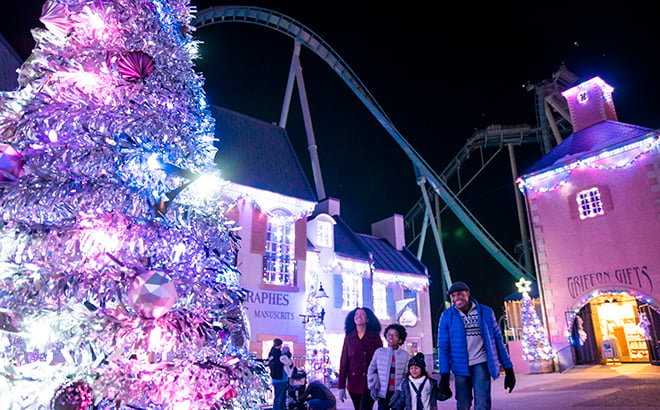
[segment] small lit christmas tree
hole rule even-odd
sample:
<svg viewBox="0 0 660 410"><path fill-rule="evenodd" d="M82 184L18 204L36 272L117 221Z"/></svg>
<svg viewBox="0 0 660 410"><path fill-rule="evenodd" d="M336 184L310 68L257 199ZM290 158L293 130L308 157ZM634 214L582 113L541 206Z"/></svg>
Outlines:
<svg viewBox="0 0 660 410"><path fill-rule="evenodd" d="M550 360L554 358L554 354L551 347L543 325L538 316L529 294L531 287L531 281L522 278L515 284L522 295L522 302L521 313L523 333L522 338L522 346L524 359L531 362L533 361Z"/></svg>
<svg viewBox="0 0 660 410"><path fill-rule="evenodd" d="M249 327L243 306L246 291L239 286L239 273L234 266L239 239L224 213L231 204L222 199L220 174L215 164L213 120L205 103L202 76L193 71L196 43L192 38L190 0L47 0L40 19L45 28L32 29L36 47L20 69L17 91L0 94L0 402L3 409L254 409L263 406L270 376L248 351ZM205 194L203 187L217 188Z"/></svg>

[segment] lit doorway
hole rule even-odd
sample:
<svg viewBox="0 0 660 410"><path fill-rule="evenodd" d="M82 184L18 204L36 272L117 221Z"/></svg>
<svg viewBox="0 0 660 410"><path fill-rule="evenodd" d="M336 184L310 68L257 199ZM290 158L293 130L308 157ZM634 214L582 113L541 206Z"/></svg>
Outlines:
<svg viewBox="0 0 660 410"><path fill-rule="evenodd" d="M578 312L571 324L571 342L575 354L574 358L576 364L594 364L612 362L649 363L660 366L660 314L647 303L643 303L624 293L616 293L612 292L595 297Z"/></svg>

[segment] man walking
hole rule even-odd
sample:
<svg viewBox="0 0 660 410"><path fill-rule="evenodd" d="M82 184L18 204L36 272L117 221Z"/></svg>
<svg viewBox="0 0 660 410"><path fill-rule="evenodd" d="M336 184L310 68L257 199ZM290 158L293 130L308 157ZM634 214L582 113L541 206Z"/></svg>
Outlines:
<svg viewBox="0 0 660 410"><path fill-rule="evenodd" d="M491 409L491 378L496 379L500 374L500 365L505 371L504 387L511 392L515 385L513 366L503 342L502 336L493 311L490 307L478 303L475 299L470 297L470 288L463 282L454 282L449 289L448 294L453 304L441 314L438 330L438 346L439 368L441 376L440 387L443 397L449 398L452 394L449 385L450 371L454 374L457 405L457 409L470 409L474 398L476 410Z"/></svg>

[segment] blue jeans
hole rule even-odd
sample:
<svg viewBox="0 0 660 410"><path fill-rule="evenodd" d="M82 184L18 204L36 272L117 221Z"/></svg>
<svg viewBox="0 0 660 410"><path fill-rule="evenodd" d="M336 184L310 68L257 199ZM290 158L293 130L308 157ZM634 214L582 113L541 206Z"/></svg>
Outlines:
<svg viewBox="0 0 660 410"><path fill-rule="evenodd" d="M288 386L288 381L273 381L274 393L273 410L286 410L286 394Z"/></svg>
<svg viewBox="0 0 660 410"><path fill-rule="evenodd" d="M488 368L487 362L483 362L469 367L470 372L470 376L460 376L454 375L457 405L457 409L462 410L470 410L473 398L475 402L475 410L491 410L491 379Z"/></svg>

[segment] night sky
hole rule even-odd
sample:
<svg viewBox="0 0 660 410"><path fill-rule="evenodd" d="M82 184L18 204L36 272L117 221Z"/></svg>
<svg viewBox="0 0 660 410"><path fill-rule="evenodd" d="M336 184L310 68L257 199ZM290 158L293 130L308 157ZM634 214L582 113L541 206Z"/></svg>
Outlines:
<svg viewBox="0 0 660 410"><path fill-rule="evenodd" d="M613 96L619 121L654 128L660 128L659 84L657 79L659 46L656 13L651 1L641 7L629 2L612 10L592 2L515 2L483 4L472 2L453 2L450 9L424 2L394 2L377 6L363 2L234 1L229 4L250 5L274 10L295 19L325 40L357 74L402 134L434 170L439 174L475 132L492 124L512 125L525 123L535 127L534 96L524 85L549 79L562 63L583 81L598 75L615 89ZM326 193L342 201L342 216L356 232L370 233L370 224L396 213L405 215L420 197L411 163L395 142L332 69L309 50L303 49L301 59ZM278 122L294 41L277 32L250 24L224 23L197 30L202 59L197 61L198 70L205 75L208 101L268 122ZM498 317L503 311L502 299L515 290L513 277L492 258L448 210L442 214L444 246L452 279L469 282L477 299L494 307ZM515 243L520 240L508 157L505 149L459 198L507 251L513 254ZM38 22L42 1L24 0L2 7L0 31L24 59L33 47L29 28L42 25ZM296 93L287 129L309 177L313 181L302 120ZM440 302L440 273L434 248L428 246L424 255L432 280L431 296L436 318ZM521 173L542 155L538 145L515 149ZM199 10L225 4L218 1L194 0ZM466 167L480 166L477 154L466 163Z"/></svg>

